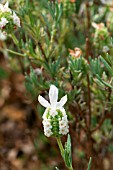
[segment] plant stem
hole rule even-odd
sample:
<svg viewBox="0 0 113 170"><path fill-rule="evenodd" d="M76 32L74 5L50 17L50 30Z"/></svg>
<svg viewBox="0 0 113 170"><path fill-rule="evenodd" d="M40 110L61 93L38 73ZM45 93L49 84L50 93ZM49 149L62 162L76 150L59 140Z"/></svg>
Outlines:
<svg viewBox="0 0 113 170"><path fill-rule="evenodd" d="M70 170L74 170L71 164L71 167L66 167Z"/></svg>
<svg viewBox="0 0 113 170"><path fill-rule="evenodd" d="M91 156L89 161L87 170L90 170L92 161L92 157Z"/></svg>
<svg viewBox="0 0 113 170"><path fill-rule="evenodd" d="M69 170L73 170L73 169L72 165L69 169Z"/></svg>
<svg viewBox="0 0 113 170"><path fill-rule="evenodd" d="M62 158L64 154L64 150L60 137L55 138L57 139L57 141L59 148L61 152Z"/></svg>
<svg viewBox="0 0 113 170"><path fill-rule="evenodd" d="M42 47L42 45L39 41L38 44L38 45L44 58L46 62L47 61L48 62L45 52Z"/></svg>
<svg viewBox="0 0 113 170"><path fill-rule="evenodd" d="M87 85L88 91L88 106L89 112L88 125L89 130L90 130L91 122L91 95L90 84L89 75L87 73L87 77L88 87Z"/></svg>
<svg viewBox="0 0 113 170"><path fill-rule="evenodd" d="M18 56L25 57L25 55L12 50L6 49L7 51Z"/></svg>
<svg viewBox="0 0 113 170"><path fill-rule="evenodd" d="M64 160L64 150L60 137L55 138L57 139L57 141L59 148L61 152L61 154ZM69 170L73 170L72 164L71 167L68 167Z"/></svg>
<svg viewBox="0 0 113 170"><path fill-rule="evenodd" d="M12 33L11 32L10 36L13 40L16 46L17 45L18 47L19 42L15 35Z"/></svg>

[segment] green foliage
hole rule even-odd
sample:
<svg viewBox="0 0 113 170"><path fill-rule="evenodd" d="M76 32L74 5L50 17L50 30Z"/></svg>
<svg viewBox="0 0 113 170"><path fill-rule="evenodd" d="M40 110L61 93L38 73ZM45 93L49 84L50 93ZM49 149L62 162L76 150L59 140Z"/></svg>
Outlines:
<svg viewBox="0 0 113 170"><path fill-rule="evenodd" d="M64 157L63 155L65 163L68 168L71 169L72 167L72 161L71 148L71 139L69 133L68 135L67 142L65 144L64 153Z"/></svg>
<svg viewBox="0 0 113 170"><path fill-rule="evenodd" d="M4 79L8 78L8 74L9 75L4 69L0 67L0 79Z"/></svg>
<svg viewBox="0 0 113 170"><path fill-rule="evenodd" d="M110 144L108 147L108 151L112 153L113 153L113 144Z"/></svg>
<svg viewBox="0 0 113 170"><path fill-rule="evenodd" d="M59 98L67 93L68 100L66 108L70 122L71 133L79 136L77 141L77 145L80 149L82 145L84 143L92 142L92 144L82 148L83 157L88 156L88 150L94 150L99 155L98 151L103 151L99 143L103 143L103 135L106 141L111 142L113 138L111 134L113 123L112 113L113 111L113 20L113 16L110 5L106 5L99 1L83 1L79 0L73 1L67 0L63 1L43 0L40 1L36 0L23 0L13 1L11 0L11 5L13 8L18 7L18 15L21 19L21 28L9 37L13 39L14 44L6 43L6 47L10 49L8 52L13 54L17 60L20 59L20 67L26 72L25 77L25 85L28 93L32 101L37 100L37 96L40 94L46 96L49 88L52 83L59 88ZM65 145L63 158L68 168L72 168L71 147L71 141L69 134ZM0 68L0 78L8 77L4 70ZM91 158L87 169L90 170L91 162ZM112 144L108 147L111 153L112 151ZM41 112L39 105L37 110ZM80 48L81 53L76 50ZM80 156L78 152L77 152L76 156Z"/></svg>
<svg viewBox="0 0 113 170"><path fill-rule="evenodd" d="M26 74L25 78L26 80L25 85L27 90L31 95L32 99L36 99L37 95L42 88L43 88L47 89L48 87L48 83L44 82L44 80L42 76L42 75L37 75L36 70L34 70L31 66L30 69L30 75L28 75ZM40 74L40 72L38 73Z"/></svg>

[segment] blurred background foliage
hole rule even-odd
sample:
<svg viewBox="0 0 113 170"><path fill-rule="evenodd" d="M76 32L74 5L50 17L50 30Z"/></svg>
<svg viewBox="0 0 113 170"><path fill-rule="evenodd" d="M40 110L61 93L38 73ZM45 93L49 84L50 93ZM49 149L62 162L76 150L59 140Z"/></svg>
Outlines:
<svg viewBox="0 0 113 170"><path fill-rule="evenodd" d="M7 167L11 169L31 170L54 170L56 166L63 170L65 167L60 156L55 139L48 139L44 136L41 117L44 111L42 107L38 104L37 97L40 94L48 99L48 91L51 84L56 85L59 89L59 98L66 94L68 95L68 101L65 107L68 115L69 120L70 132L72 140L73 165L76 170L83 170L87 169L87 163L91 155L93 160L91 169L104 170L112 170L113 148L113 62L113 4L112 0L107 1L101 0L58 0L9 0L10 6L18 15L21 20L21 28L15 30L12 36L3 37L2 33L0 33L0 105L1 109L0 120L0 160L3 160L0 164L2 168ZM7 2L4 0L1 3ZM65 136L63 140L65 143Z"/></svg>

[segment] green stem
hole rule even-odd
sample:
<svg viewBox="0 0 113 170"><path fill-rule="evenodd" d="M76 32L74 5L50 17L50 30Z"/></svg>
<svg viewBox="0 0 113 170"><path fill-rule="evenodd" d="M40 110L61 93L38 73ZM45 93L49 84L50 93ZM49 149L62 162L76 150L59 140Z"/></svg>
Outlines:
<svg viewBox="0 0 113 170"><path fill-rule="evenodd" d="M72 165L69 170L73 170L73 169Z"/></svg>
<svg viewBox="0 0 113 170"><path fill-rule="evenodd" d="M16 45L18 46L19 42L15 35L12 33L11 32L10 36L13 40Z"/></svg>
<svg viewBox="0 0 113 170"><path fill-rule="evenodd" d="M91 156L89 161L87 170L90 170L92 161L92 157Z"/></svg>
<svg viewBox="0 0 113 170"><path fill-rule="evenodd" d="M24 57L25 55L11 50L7 49L6 50L11 53L19 56Z"/></svg>
<svg viewBox="0 0 113 170"><path fill-rule="evenodd" d="M55 138L57 139L57 141L59 148L61 152L62 158L64 154L64 150L60 137Z"/></svg>
<svg viewBox="0 0 113 170"><path fill-rule="evenodd" d="M57 141L61 154L64 160L64 150L60 137L55 138L57 139ZM72 164L71 167L68 167L69 170L73 170ZM65 160L64 161L65 163Z"/></svg>

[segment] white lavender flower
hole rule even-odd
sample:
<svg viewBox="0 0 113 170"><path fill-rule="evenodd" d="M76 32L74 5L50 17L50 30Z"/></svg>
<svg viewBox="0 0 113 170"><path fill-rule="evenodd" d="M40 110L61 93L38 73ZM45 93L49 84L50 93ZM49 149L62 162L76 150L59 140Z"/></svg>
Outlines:
<svg viewBox="0 0 113 170"><path fill-rule="evenodd" d="M66 113L64 108L63 107L67 100L67 95L63 96L59 102L57 102L58 98L58 90L56 86L52 85L50 86L49 95L50 103L41 96L39 95L38 99L41 105L45 107L46 107L46 109L44 113L42 119L43 117L43 123L42 121L44 128L44 134L48 137L53 136L58 137L56 136L66 135L69 131L68 121Z"/></svg>

